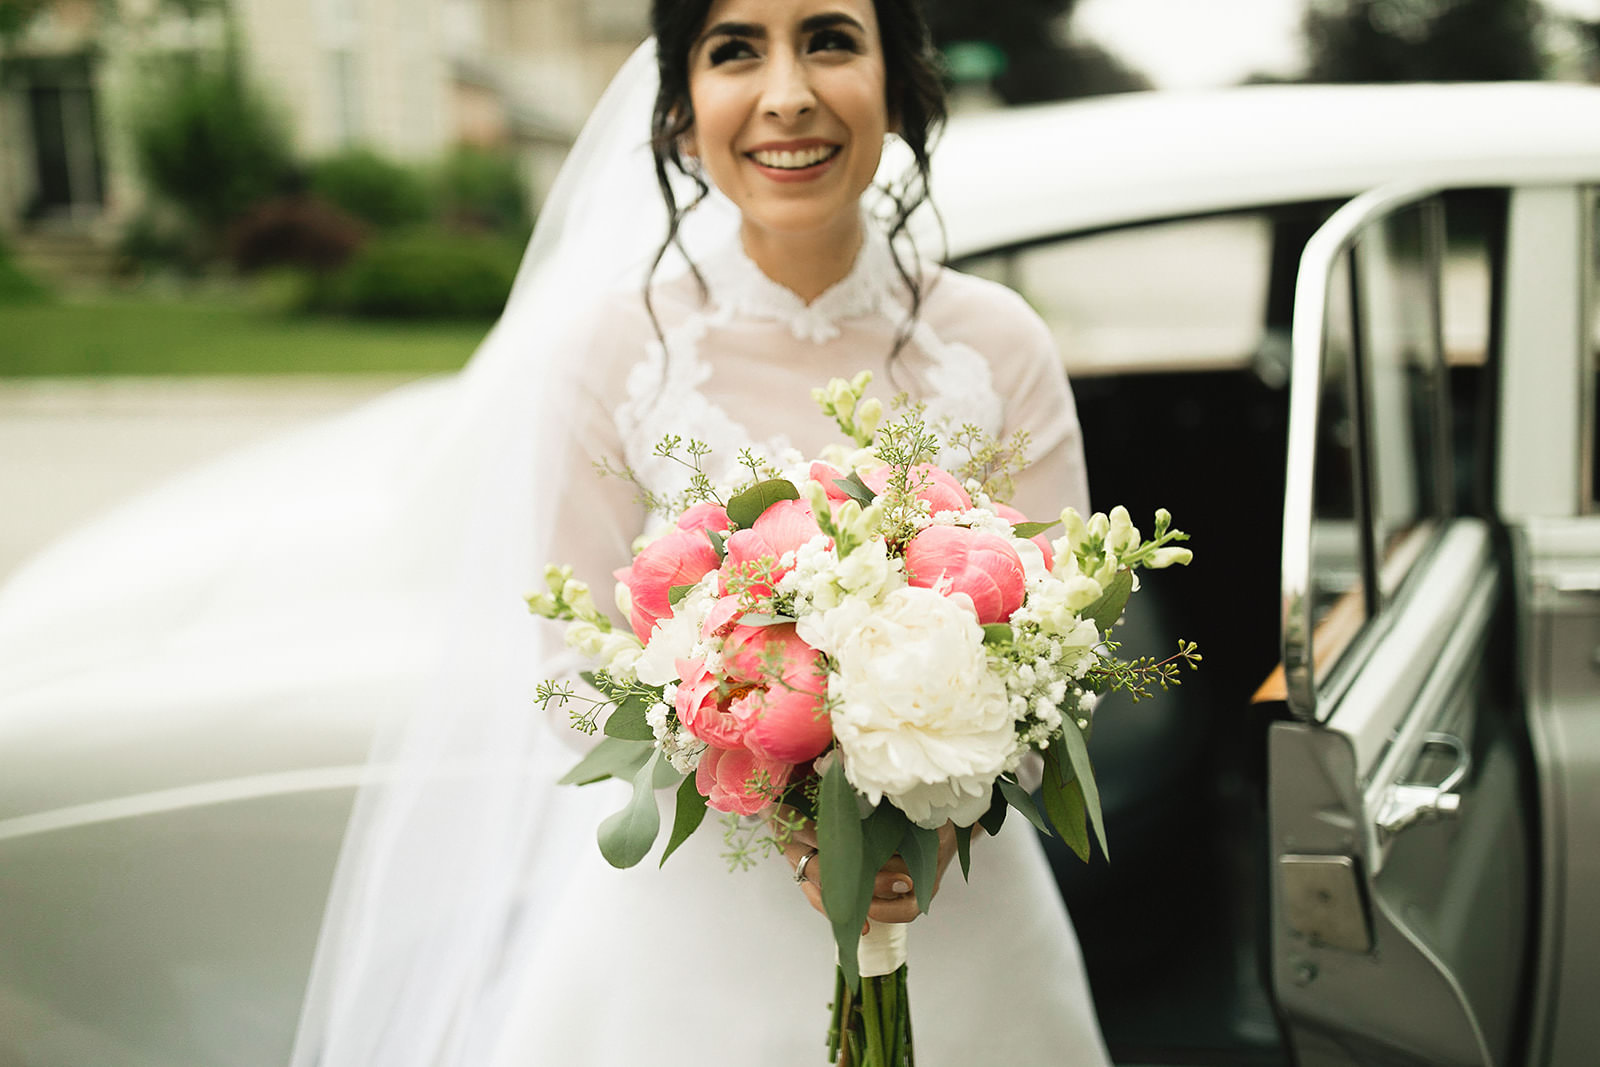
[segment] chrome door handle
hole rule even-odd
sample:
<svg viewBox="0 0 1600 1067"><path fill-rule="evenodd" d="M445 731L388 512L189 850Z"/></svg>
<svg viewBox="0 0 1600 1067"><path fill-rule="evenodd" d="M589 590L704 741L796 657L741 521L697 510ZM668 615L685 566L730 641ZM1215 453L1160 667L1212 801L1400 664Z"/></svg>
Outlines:
<svg viewBox="0 0 1600 1067"><path fill-rule="evenodd" d="M1442 781L1435 785L1406 782L1394 783L1386 792L1375 821L1378 828L1383 834L1392 836L1420 821L1457 813L1461 798L1454 790L1466 776L1471 766L1471 756L1464 743L1454 735L1446 733L1431 733L1426 735L1418 755L1430 748L1448 748L1455 756L1455 765Z"/></svg>

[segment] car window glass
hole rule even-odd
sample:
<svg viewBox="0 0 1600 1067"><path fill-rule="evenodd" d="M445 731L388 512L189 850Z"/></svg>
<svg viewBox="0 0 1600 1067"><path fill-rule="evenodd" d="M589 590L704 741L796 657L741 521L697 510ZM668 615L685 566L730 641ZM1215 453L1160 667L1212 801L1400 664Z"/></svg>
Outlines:
<svg viewBox="0 0 1600 1067"><path fill-rule="evenodd" d="M1362 359L1371 523L1379 597L1385 602L1394 594L1420 553L1443 510L1442 489L1446 483L1443 409L1447 384L1442 354L1439 311L1442 296L1436 285L1442 235L1440 205L1431 200L1385 217L1368 228L1355 245L1356 317Z"/></svg>
<svg viewBox="0 0 1600 1067"><path fill-rule="evenodd" d="M1171 221L1067 238L975 258L961 263L961 269L997 280L1020 292L1049 324L1069 375L1077 377L1133 371L1202 370L1249 366L1261 347L1271 264L1272 226L1265 214L1244 214Z"/></svg>
<svg viewBox="0 0 1600 1067"><path fill-rule="evenodd" d="M1585 414L1585 425L1589 440L1587 452L1588 474L1591 512L1600 511L1600 191L1591 197L1589 214L1590 264L1587 282L1587 291L1589 306L1590 340L1587 348L1588 364L1585 373L1590 385Z"/></svg>
<svg viewBox="0 0 1600 1067"><path fill-rule="evenodd" d="M1323 375L1317 420L1309 585L1313 681L1319 685L1327 678L1368 617L1369 592L1364 578L1359 471L1359 425L1356 404L1355 349L1356 327L1351 291L1351 256L1348 252L1337 262L1331 279L1324 337Z"/></svg>

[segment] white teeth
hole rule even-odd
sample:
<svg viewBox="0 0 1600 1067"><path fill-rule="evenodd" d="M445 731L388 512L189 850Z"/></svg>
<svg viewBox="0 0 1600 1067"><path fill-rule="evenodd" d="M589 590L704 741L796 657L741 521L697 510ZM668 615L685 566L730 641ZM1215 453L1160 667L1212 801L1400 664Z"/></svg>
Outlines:
<svg viewBox="0 0 1600 1067"><path fill-rule="evenodd" d="M756 151L751 153L751 157L761 165L778 169L802 169L819 164L829 158L838 151L838 146L820 146L797 151Z"/></svg>

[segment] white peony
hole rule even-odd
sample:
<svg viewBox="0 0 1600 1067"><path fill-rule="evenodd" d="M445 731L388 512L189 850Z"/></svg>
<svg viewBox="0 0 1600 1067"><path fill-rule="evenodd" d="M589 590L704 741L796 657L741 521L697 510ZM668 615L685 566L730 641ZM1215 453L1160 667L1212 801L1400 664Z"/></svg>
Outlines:
<svg viewBox="0 0 1600 1067"><path fill-rule="evenodd" d="M886 796L918 825L934 829L949 820L966 827L988 811L993 783L1015 748L1015 726L1003 683L990 669L982 631L970 606L923 587L901 587L890 592L878 606L852 598L835 609L800 620L800 637L831 656L835 665L830 681L833 727L849 781L874 804Z"/></svg>
<svg viewBox="0 0 1600 1067"><path fill-rule="evenodd" d="M703 651L702 629L715 599L717 572L713 571L673 607L672 614L658 621L647 644L633 665L636 677L647 684L660 685L678 681L675 660L696 658L696 654Z"/></svg>

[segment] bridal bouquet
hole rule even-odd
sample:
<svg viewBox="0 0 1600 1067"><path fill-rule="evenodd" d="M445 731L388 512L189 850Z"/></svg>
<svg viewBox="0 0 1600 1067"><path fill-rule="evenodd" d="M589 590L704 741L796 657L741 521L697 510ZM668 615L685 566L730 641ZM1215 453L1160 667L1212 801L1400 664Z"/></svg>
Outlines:
<svg viewBox="0 0 1600 1067"><path fill-rule="evenodd" d="M1200 660L1191 642L1164 661L1118 659L1110 631L1137 585L1136 570L1190 562L1167 512L1157 511L1152 537L1144 539L1122 507L1087 519L1067 508L1055 522L1031 522L1002 502L1026 441L995 442L968 426L944 441L915 408L885 425L882 403L864 396L869 374L813 391L849 439L815 459L776 467L742 454L747 483L724 492L701 471L704 446L668 438L656 453L690 466L690 490L677 498L646 497L672 521L618 573L617 602L630 626L615 628L567 567L547 568L547 589L528 598L533 612L567 622L566 640L596 661L587 697L563 681L541 685L540 701L572 704L574 725L604 738L562 781L580 785L615 776L633 782L632 799L598 829L601 852L616 867L638 864L660 835L655 789L677 786L675 816L661 862L699 828L709 807L728 816L732 859L747 864L803 827L816 831L822 900L835 935L839 963L829 1060L861 1067L904 1067L912 1062L902 926L877 922L863 935L876 872L897 853L907 865L919 906L927 912L937 879L940 828L952 825L962 872L968 872L973 825L995 832L1011 807L1046 833L1049 825L1086 860L1091 827L1105 850L1098 795L1086 746L1095 694L1122 688L1139 698ZM1042 757L1042 809L1019 778ZM964 464L935 462L965 449Z"/></svg>

